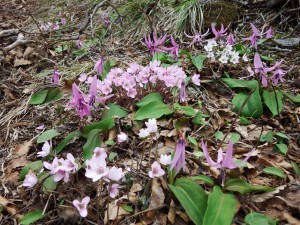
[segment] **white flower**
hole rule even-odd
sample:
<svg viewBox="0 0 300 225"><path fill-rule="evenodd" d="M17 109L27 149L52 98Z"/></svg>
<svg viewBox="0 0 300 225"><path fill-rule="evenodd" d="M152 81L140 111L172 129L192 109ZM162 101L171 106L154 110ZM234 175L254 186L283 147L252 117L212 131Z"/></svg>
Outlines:
<svg viewBox="0 0 300 225"><path fill-rule="evenodd" d="M234 51L232 53L231 51L230 63L231 61L234 65L235 64L239 63L239 53Z"/></svg>
<svg viewBox="0 0 300 225"><path fill-rule="evenodd" d="M170 165L172 161L171 159L171 155L168 155L164 154L160 156L160 163L164 165Z"/></svg>
<svg viewBox="0 0 300 225"><path fill-rule="evenodd" d="M38 181L38 180L35 174L31 172L29 173L25 176L25 178L23 184L23 186L31 188L35 186Z"/></svg>
<svg viewBox="0 0 300 225"><path fill-rule="evenodd" d="M123 168L118 168L114 166L110 168L108 173L106 177L110 180L115 181L119 181L124 177L124 173L122 169Z"/></svg>
<svg viewBox="0 0 300 225"><path fill-rule="evenodd" d="M123 133L125 132L121 132L119 133L121 134L117 135L117 139L118 143L121 143L127 141L128 137L127 134Z"/></svg>
<svg viewBox="0 0 300 225"><path fill-rule="evenodd" d="M75 200L74 199L73 204L77 209L81 217L86 217L88 213L87 208L87 206L90 201L90 197L88 196L87 196L83 198L81 202L77 201L79 200Z"/></svg>
<svg viewBox="0 0 300 225"><path fill-rule="evenodd" d="M208 52L207 56L208 58L212 58L215 59L215 55L214 52L210 51L212 52Z"/></svg>
<svg viewBox="0 0 300 225"><path fill-rule="evenodd" d="M149 129L141 129L139 133L139 137L142 138L148 137L150 134L148 130Z"/></svg>
<svg viewBox="0 0 300 225"><path fill-rule="evenodd" d="M220 62L226 64L224 63L228 63L228 56L227 55L223 55L223 53L219 59Z"/></svg>
<svg viewBox="0 0 300 225"><path fill-rule="evenodd" d="M86 169L85 176L92 179L94 183L103 177L104 177L108 174L109 170L107 167L106 163L105 158L99 157L101 158L93 158L89 160L86 160Z"/></svg>
<svg viewBox="0 0 300 225"><path fill-rule="evenodd" d="M120 187L119 184L111 184L113 185L109 185L108 184L107 189L109 193L109 195L111 198L115 198L118 194L119 192L118 188Z"/></svg>
<svg viewBox="0 0 300 225"><path fill-rule="evenodd" d="M42 149L43 150L37 153L38 157L45 157L49 155L50 154L51 146L48 141L46 141L43 146Z"/></svg>
<svg viewBox="0 0 300 225"><path fill-rule="evenodd" d="M165 171L161 168L160 164L156 161L151 165L151 171L149 171L149 177L151 178L163 176L165 173Z"/></svg>
<svg viewBox="0 0 300 225"><path fill-rule="evenodd" d="M146 121L145 123L147 127L148 132L151 133L156 133L158 128L157 127L156 119L154 117L153 119L149 119L147 123Z"/></svg>
<svg viewBox="0 0 300 225"><path fill-rule="evenodd" d="M192 83L193 83L198 86L200 86L200 75L198 74L194 74L191 79Z"/></svg>
<svg viewBox="0 0 300 225"><path fill-rule="evenodd" d="M242 58L244 62L248 62L249 61L247 55L245 53Z"/></svg>

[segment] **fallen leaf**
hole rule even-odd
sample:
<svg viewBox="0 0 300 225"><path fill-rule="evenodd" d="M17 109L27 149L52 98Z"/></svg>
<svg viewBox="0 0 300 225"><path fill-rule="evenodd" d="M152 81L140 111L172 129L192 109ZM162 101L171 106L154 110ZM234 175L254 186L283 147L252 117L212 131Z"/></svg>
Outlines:
<svg viewBox="0 0 300 225"><path fill-rule="evenodd" d="M31 145L32 145L32 141L25 141L24 143L20 144L18 144L15 148L12 153L13 157L14 158L16 158L26 155L26 157L29 150Z"/></svg>
<svg viewBox="0 0 300 225"><path fill-rule="evenodd" d="M174 224L176 217L176 215L175 204L173 200L171 200L168 214L168 220L173 224Z"/></svg>
<svg viewBox="0 0 300 225"><path fill-rule="evenodd" d="M283 215L288 222L289 225L298 225L300 224L300 220L297 219L288 213L286 212L284 213L283 214Z"/></svg>
<svg viewBox="0 0 300 225"><path fill-rule="evenodd" d="M14 67L23 66L24 65L28 65L32 64L32 62L28 60L26 60L22 58L21 59L15 58L14 65Z"/></svg>
<svg viewBox="0 0 300 225"><path fill-rule="evenodd" d="M12 171L13 169L27 165L30 162L28 161L26 156L22 156L22 157L10 160L6 169L6 175L9 175Z"/></svg>
<svg viewBox="0 0 300 225"><path fill-rule="evenodd" d="M121 219L126 215L130 214L131 213L126 211L120 206L118 206L118 202L120 199L127 198L125 197L121 197L123 198L117 199L113 201L108 204L109 216L109 220L112 220ZM104 221L106 225L108 221L107 215L107 211L105 211L105 216Z"/></svg>

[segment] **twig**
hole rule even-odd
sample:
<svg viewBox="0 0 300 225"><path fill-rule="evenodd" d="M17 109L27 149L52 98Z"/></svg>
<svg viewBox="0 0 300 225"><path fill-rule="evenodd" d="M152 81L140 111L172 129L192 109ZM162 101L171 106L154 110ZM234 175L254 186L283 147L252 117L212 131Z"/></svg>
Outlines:
<svg viewBox="0 0 300 225"><path fill-rule="evenodd" d="M20 32L16 41L10 45L9 45L6 47L2 49L6 52L7 52L13 49L19 45L24 45L29 43L36 42L32 40L24 40L24 35L21 33Z"/></svg>
<svg viewBox="0 0 300 225"><path fill-rule="evenodd" d="M19 33L19 29L10 29L6 30L0 31L0 38L3 37L7 36L16 35Z"/></svg>

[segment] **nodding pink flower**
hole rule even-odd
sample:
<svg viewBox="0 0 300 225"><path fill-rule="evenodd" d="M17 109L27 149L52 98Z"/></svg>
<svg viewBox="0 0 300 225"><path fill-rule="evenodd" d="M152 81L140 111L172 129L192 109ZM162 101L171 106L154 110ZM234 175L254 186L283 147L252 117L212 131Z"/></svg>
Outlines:
<svg viewBox="0 0 300 225"><path fill-rule="evenodd" d="M23 186L30 188L34 187L37 183L38 181L37 177L34 173L30 172L25 176L25 178L23 182Z"/></svg>
<svg viewBox="0 0 300 225"><path fill-rule="evenodd" d="M105 158L101 158L95 159L97 158L93 158L89 160L86 160L86 169L85 176L92 179L93 181L94 183L103 177L104 177L108 174L109 170L107 167L106 163Z"/></svg>
<svg viewBox="0 0 300 225"><path fill-rule="evenodd" d="M49 155L50 154L51 146L48 141L46 141L43 146L42 149L43 150L37 153L38 157L45 157Z"/></svg>
<svg viewBox="0 0 300 225"><path fill-rule="evenodd" d="M184 137L180 137L177 142L177 143L173 160L172 161L170 168L172 170L174 167L177 173L185 166L185 147L186 143Z"/></svg>
<svg viewBox="0 0 300 225"><path fill-rule="evenodd" d="M118 194L119 192L118 188L121 186L118 184L110 184L112 185L108 185L107 187L108 193L109 191L109 195L111 198L115 198Z"/></svg>
<svg viewBox="0 0 300 225"><path fill-rule="evenodd" d="M224 37L227 31L228 27L226 28L225 29L223 24L221 24L221 28L220 30L216 30L215 25L216 24L212 24L211 27L212 31L215 36L215 39L218 39Z"/></svg>
<svg viewBox="0 0 300 225"><path fill-rule="evenodd" d="M163 176L165 173L165 171L161 168L160 164L156 161L151 165L151 171L149 171L149 177L152 178Z"/></svg>
<svg viewBox="0 0 300 225"><path fill-rule="evenodd" d="M145 122L145 123L147 127L148 132L151 133L156 133L158 129L157 124L157 122L155 118L151 119L148 119L148 122Z"/></svg>
<svg viewBox="0 0 300 225"><path fill-rule="evenodd" d="M80 82L84 82L87 81L87 77L88 79L87 74L83 73L82 73L78 79Z"/></svg>
<svg viewBox="0 0 300 225"><path fill-rule="evenodd" d="M60 79L60 74L57 70L53 70L52 79L53 84L58 85L60 84L60 80L59 77Z"/></svg>
<svg viewBox="0 0 300 225"><path fill-rule="evenodd" d="M92 80L89 91L89 105L92 106L93 106L96 100L97 96L97 82L98 80L97 75L95 75Z"/></svg>
<svg viewBox="0 0 300 225"><path fill-rule="evenodd" d="M200 75L198 74L194 74L191 78L192 83L193 83L198 86L200 86Z"/></svg>
<svg viewBox="0 0 300 225"><path fill-rule="evenodd" d="M267 39L274 37L273 36L273 31L271 26L264 34L265 34Z"/></svg>
<svg viewBox="0 0 300 225"><path fill-rule="evenodd" d="M98 75L100 75L104 70L104 58L102 57L100 57L98 61L96 63L94 67L94 70L97 71Z"/></svg>
<svg viewBox="0 0 300 225"><path fill-rule="evenodd" d="M218 151L218 153L217 162L213 161L209 155L207 147L207 143L204 143L202 139L202 146L203 152L207 162L209 165L219 169L234 169L240 167L240 166L235 163L233 156L233 142L231 141L229 141L228 147L226 152L224 156L223 152L221 148ZM248 161L252 154L256 149L255 148L251 150L244 159L243 161L244 163Z"/></svg>
<svg viewBox="0 0 300 225"><path fill-rule="evenodd" d="M83 94L80 90L78 86L74 83L73 82L72 89L73 95L68 106L66 106L66 109L75 108L77 113L80 116L81 120L84 116L89 115L90 115L90 107L88 103L87 103L85 98Z"/></svg>
<svg viewBox="0 0 300 225"><path fill-rule="evenodd" d="M119 135L117 135L117 139L118 143L120 143L124 142L128 140L128 135L126 133L122 132L121 131Z"/></svg>
<svg viewBox="0 0 300 225"><path fill-rule="evenodd" d="M79 49L81 49L83 42L79 39L78 38L77 44Z"/></svg>
<svg viewBox="0 0 300 225"><path fill-rule="evenodd" d="M273 71L273 76L271 77L272 81L272 82L275 86L278 85L279 82L283 83L286 80L282 77L290 71L283 70L280 66L283 61L284 60L280 60L282 61L276 62L274 66L268 69L269 71Z"/></svg>
<svg viewBox="0 0 300 225"><path fill-rule="evenodd" d="M148 130L149 129L140 129L139 136L141 138L145 138L149 136L150 134Z"/></svg>
<svg viewBox="0 0 300 225"><path fill-rule="evenodd" d="M174 57L178 57L179 55L179 46L176 42L172 35L171 34L170 40L171 38L171 42L173 46L168 48L166 46L164 49L171 52L169 53Z"/></svg>
<svg viewBox="0 0 300 225"><path fill-rule="evenodd" d="M163 52L163 50L162 46L167 36L166 33L163 37L157 38L157 37L153 32L153 41L150 34L149 33L147 37L145 34L144 38L145 42L145 46L150 50L151 55L154 55L154 53L159 52Z"/></svg>
<svg viewBox="0 0 300 225"><path fill-rule="evenodd" d="M189 46L189 47L194 44L199 43L200 45L204 37L205 38L209 33L209 28L206 33L202 34L201 33L197 33L193 36L191 36L187 35L184 31L184 33L187 37L192 39L192 41L190 45Z"/></svg>
<svg viewBox="0 0 300 225"><path fill-rule="evenodd" d="M230 33L227 38L227 44L230 45L234 45L236 43L233 33Z"/></svg>
<svg viewBox="0 0 300 225"><path fill-rule="evenodd" d="M186 101L186 97L185 84L185 79L182 79L181 83L180 94L180 103L184 103Z"/></svg>
<svg viewBox="0 0 300 225"><path fill-rule="evenodd" d="M86 217L88 213L87 210L88 203L90 202L90 198L91 197L87 196L83 198L81 202L77 201L79 200L75 200L74 199L73 204L77 209L81 217Z"/></svg>
<svg viewBox="0 0 300 225"><path fill-rule="evenodd" d="M93 156L92 157L96 159L100 159L101 158L105 159L107 158L107 154L104 148L96 147L94 150Z"/></svg>
<svg viewBox="0 0 300 225"><path fill-rule="evenodd" d="M267 87L268 85L267 79L266 75L267 77L267 72L268 72L271 70L265 66L261 60L261 59L258 53L255 53L254 60L255 73L259 74L261 81L263 87Z"/></svg>
<svg viewBox="0 0 300 225"><path fill-rule="evenodd" d="M253 31L252 36L251 36L247 38L242 39L245 40L249 40L251 42L251 46L255 48L256 50L257 48L257 43L258 37L262 36L263 34L263 33L258 31L258 29L253 25L255 24L250 23L252 30Z"/></svg>
<svg viewBox="0 0 300 225"><path fill-rule="evenodd" d="M115 181L115 182L119 181L124 177L124 173L122 169L123 168L118 168L114 166L110 168L108 174L106 175L106 179L107 178L111 181Z"/></svg>
<svg viewBox="0 0 300 225"><path fill-rule="evenodd" d="M64 25L66 24L66 19L65 18L61 18L61 24Z"/></svg>

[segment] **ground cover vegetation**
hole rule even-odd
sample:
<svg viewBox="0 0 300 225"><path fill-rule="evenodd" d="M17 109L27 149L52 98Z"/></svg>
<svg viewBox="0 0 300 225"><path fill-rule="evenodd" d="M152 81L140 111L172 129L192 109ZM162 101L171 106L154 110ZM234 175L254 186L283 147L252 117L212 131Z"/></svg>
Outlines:
<svg viewBox="0 0 300 225"><path fill-rule="evenodd" d="M19 3L20 14L15 14L8 1L5 18L6 22L1 25L0 38L3 42L1 48L1 99L0 138L1 153L0 224L176 224L219 225L242 224L252 225L299 224L300 130L299 56L299 38L293 38L299 26L299 2L266 1L255 5L234 3L230 8L227 1L144 1L103 1L31 2ZM251 13L254 6L259 12Z"/></svg>

